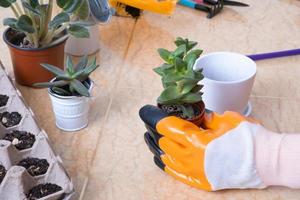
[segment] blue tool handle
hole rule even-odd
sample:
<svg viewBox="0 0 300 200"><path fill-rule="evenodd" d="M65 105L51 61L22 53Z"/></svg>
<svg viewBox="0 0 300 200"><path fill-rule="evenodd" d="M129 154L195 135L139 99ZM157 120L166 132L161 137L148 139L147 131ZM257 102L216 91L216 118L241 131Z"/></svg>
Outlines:
<svg viewBox="0 0 300 200"><path fill-rule="evenodd" d="M249 55L247 56L253 60L258 60L269 59L283 57L289 56L298 55L300 54L300 49L293 49L289 50L281 51L266 53L258 54L251 55Z"/></svg>
<svg viewBox="0 0 300 200"><path fill-rule="evenodd" d="M192 1L188 0L180 0L179 3L181 5L192 8L195 8L196 3Z"/></svg>

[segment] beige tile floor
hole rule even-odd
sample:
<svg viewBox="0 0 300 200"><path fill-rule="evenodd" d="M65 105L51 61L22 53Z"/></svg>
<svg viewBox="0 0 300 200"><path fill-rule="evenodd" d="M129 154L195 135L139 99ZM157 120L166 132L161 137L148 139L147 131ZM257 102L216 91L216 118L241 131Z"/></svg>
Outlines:
<svg viewBox="0 0 300 200"><path fill-rule="evenodd" d="M273 199L277 200L282 199L296 200L300 198L300 190L273 187L265 190L237 190L212 193L197 190L184 185L167 176L154 166L151 155L143 141L144 127L138 117L138 111L141 106L148 103L154 103L161 90L160 78L151 70L162 62L156 52L158 47L173 48L172 42L176 36L188 37L199 42L199 47L208 52L228 50L247 54L294 48L299 48L300 38L300 1L292 0L247 0L243 1L251 4L251 8L225 8L223 13L211 20L206 19L203 13L179 6L174 15L170 17L147 13L137 20L114 17L110 23L101 27L99 35L101 39L101 50L97 55L101 68L92 76L100 88L100 96L93 102L89 127L75 134L63 133L55 127L49 99L45 90L36 90L24 87L18 86L30 106L37 115L40 125L47 131L57 153L61 155L66 167L74 182L76 190L75 199L94 200L117 200L121 199L136 200L166 200L170 199L187 200L202 199L208 200ZM280 132L300 132L300 78L300 56L258 62L258 72L251 99L253 107L252 116L263 122L268 128ZM9 53L3 41L0 41L1 54L0 58L8 70L12 73ZM0 19L10 13L0 7ZM0 24L1 35L5 28Z"/></svg>

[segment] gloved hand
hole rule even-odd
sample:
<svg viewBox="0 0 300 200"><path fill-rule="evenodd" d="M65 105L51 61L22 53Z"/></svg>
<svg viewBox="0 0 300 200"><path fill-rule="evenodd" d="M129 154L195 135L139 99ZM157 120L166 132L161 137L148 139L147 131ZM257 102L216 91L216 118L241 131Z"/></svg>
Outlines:
<svg viewBox="0 0 300 200"><path fill-rule="evenodd" d="M205 129L200 128L189 122L173 116L169 116L156 107L147 105L140 110L140 117L145 123L148 131L144 134L147 145L154 155L154 161L156 165L178 180L192 186L209 191L236 188L242 189L247 188L262 188L272 185L280 185L295 188L300 188L300 151L298 147L300 140L300 135L294 134L277 134L267 130L261 125L253 120L246 118L235 112L225 112L222 116L215 113L207 114L206 115L203 125Z"/></svg>

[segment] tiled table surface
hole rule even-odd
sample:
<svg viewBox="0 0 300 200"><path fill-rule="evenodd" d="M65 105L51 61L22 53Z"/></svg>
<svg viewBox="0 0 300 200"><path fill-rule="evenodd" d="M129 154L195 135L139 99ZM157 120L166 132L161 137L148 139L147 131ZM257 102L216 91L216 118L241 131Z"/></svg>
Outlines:
<svg viewBox="0 0 300 200"><path fill-rule="evenodd" d="M218 199L222 200L245 199L300 199L300 190L293 190L285 188L274 187L263 190L233 190L210 193L194 189L177 182L160 171L152 162L152 156L143 141L143 134L145 129L138 117L138 109L145 104L154 103L161 90L160 78L151 70L162 62L156 52L159 47L173 48L172 42L176 36L188 37L199 42L199 47L207 52L220 51L233 51L247 54L294 48L299 48L300 40L300 1L292 0L254 0L246 2L252 5L248 8L225 8L223 13L211 20L206 19L205 14L179 6L172 18L146 12L139 20L114 17L110 23L100 28L101 50L98 54L99 61L101 68L94 74L93 78L101 89L100 96L93 102L89 127L75 134L62 132L56 128L54 118L46 90L36 90L25 87L18 86L28 103L36 114L40 125L47 131L56 151L62 158L68 171L73 179L76 189L76 199L93 200L117 200L121 199L136 200L165 200L172 199L185 200L200 199L211 200ZM300 132L300 56L258 62L258 72L251 98L253 109L252 116L263 122L270 129L280 132ZM0 59L12 74L10 59L7 47L1 39L0 44L1 51ZM11 13L0 7L0 18L2 19ZM0 24L0 33L4 32L4 27Z"/></svg>

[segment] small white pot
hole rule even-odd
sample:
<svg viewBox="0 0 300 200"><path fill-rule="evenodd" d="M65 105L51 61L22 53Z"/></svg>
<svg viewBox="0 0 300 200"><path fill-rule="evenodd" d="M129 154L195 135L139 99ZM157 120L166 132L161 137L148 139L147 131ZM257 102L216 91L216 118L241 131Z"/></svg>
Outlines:
<svg viewBox="0 0 300 200"><path fill-rule="evenodd" d="M199 58L196 62L194 68L195 70L203 68L204 79L200 83L204 85L203 90L203 100L205 104L207 109L217 112L222 114L225 111L235 111L245 115L249 115L251 111L250 103L248 104L249 99L253 85L257 69L256 63L252 60L244 55L236 53L228 52L218 52L205 55Z"/></svg>
<svg viewBox="0 0 300 200"><path fill-rule="evenodd" d="M48 90L49 96L50 96L56 120L56 126L60 129L64 131L72 132L74 131L78 131L88 126L88 119L90 103L90 98L82 96L64 96L58 95L52 92L50 88ZM93 83L91 80L91 82L90 91L93 87Z"/></svg>
<svg viewBox="0 0 300 200"><path fill-rule="evenodd" d="M66 53L73 56L78 56L91 55L99 51L100 47L100 36L99 25L96 25L88 27L90 35L90 37L88 38L75 38L74 36L70 36L66 43L65 49L65 53Z"/></svg>

